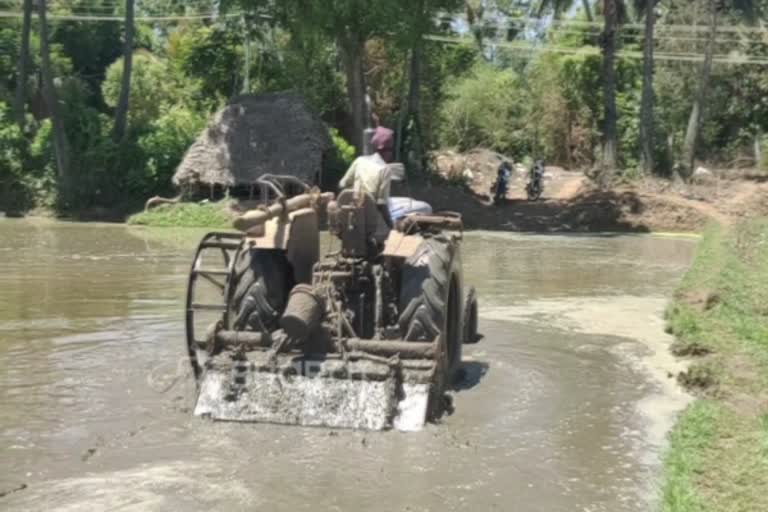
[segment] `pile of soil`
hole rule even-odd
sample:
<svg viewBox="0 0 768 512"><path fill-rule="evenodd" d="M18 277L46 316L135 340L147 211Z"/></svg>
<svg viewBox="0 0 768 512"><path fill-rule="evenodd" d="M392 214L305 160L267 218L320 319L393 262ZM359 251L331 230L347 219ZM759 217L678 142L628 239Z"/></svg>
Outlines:
<svg viewBox="0 0 768 512"><path fill-rule="evenodd" d="M488 193L496 177L498 169L503 162L507 162L514 171L514 175L524 173L524 169L518 169L511 159L499 153L489 150L480 148L463 153L447 150L433 152L430 156L435 174L443 180L451 183L465 185L477 193Z"/></svg>

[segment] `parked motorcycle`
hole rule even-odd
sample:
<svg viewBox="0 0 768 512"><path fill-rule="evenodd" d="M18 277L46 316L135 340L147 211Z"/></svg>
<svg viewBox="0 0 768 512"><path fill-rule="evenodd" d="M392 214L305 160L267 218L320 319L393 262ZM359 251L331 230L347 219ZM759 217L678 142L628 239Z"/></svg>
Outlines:
<svg viewBox="0 0 768 512"><path fill-rule="evenodd" d="M527 197L529 201L536 201L541 198L543 191L543 177L545 170L543 161L540 160L535 162L531 169L528 182L526 188Z"/></svg>

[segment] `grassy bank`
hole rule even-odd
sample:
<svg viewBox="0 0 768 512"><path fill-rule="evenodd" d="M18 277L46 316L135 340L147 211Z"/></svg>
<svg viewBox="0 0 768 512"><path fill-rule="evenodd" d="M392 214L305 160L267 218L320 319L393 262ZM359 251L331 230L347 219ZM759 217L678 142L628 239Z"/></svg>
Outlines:
<svg viewBox="0 0 768 512"><path fill-rule="evenodd" d="M695 392L699 398L682 415L672 433L664 462L663 510L667 512L724 511L768 511L768 218L731 227L715 226L708 229L700 243L694 263L684 279L668 312L669 328L679 338L673 349L679 354L694 357L689 372L680 376L681 382Z"/></svg>
<svg viewBox="0 0 768 512"><path fill-rule="evenodd" d="M160 227L202 227L228 229L232 227L233 215L228 201L219 201L221 202L164 204L150 210L141 212L131 216L127 220L127 224Z"/></svg>

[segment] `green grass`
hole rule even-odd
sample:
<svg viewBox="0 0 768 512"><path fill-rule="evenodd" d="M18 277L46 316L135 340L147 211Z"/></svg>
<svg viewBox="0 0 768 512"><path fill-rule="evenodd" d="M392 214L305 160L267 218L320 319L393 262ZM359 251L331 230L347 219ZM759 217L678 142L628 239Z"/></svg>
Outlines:
<svg viewBox="0 0 768 512"><path fill-rule="evenodd" d="M663 497L664 511L684 512L701 511L706 510L701 496L697 493L696 484L697 475L701 473L704 466L706 448L713 442L715 435L715 425L721 412L718 406L708 401L700 401L693 404L686 412L671 435L669 447L664 462L666 473L666 479Z"/></svg>
<svg viewBox="0 0 768 512"><path fill-rule="evenodd" d="M668 312L668 327L678 338L675 348L678 352L706 354L695 359L687 376L680 380L690 385L701 397L682 414L670 437L670 444L664 460L664 481L662 495L662 509L666 512L722 511L745 512L768 510L768 219L760 219L733 226L712 226L704 234L692 266L684 279Z"/></svg>
<svg viewBox="0 0 768 512"><path fill-rule="evenodd" d="M190 203L164 204L150 210L138 213L128 218L127 223L134 225L141 225L159 227L202 227L228 229L232 227L233 216L230 212L230 204L225 201L212 203Z"/></svg>

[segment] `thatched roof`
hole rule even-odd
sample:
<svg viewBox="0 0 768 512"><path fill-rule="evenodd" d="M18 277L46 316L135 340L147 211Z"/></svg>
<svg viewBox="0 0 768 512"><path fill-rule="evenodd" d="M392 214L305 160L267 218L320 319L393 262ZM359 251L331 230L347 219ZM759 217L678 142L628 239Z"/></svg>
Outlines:
<svg viewBox="0 0 768 512"><path fill-rule="evenodd" d="M327 129L320 119L311 111L302 97L294 93L271 93L258 95L243 95L235 98L214 116L208 126L187 151L173 178L175 186L183 186L200 184L232 186L249 185L262 174L291 174L312 183L321 178L323 155L332 145Z"/></svg>

